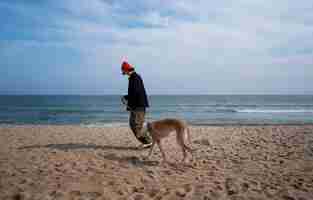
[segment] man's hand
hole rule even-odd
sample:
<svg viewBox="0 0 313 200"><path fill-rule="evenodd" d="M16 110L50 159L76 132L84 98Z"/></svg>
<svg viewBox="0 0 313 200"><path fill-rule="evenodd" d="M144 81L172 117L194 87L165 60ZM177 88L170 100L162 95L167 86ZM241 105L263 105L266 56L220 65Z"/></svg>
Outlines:
<svg viewBox="0 0 313 200"><path fill-rule="evenodd" d="M127 94L126 96L122 96L121 98L121 102L126 106L126 110L129 111L131 110L128 106Z"/></svg>
<svg viewBox="0 0 313 200"><path fill-rule="evenodd" d="M121 98L121 102L125 105L127 105L127 100L125 96L122 96Z"/></svg>

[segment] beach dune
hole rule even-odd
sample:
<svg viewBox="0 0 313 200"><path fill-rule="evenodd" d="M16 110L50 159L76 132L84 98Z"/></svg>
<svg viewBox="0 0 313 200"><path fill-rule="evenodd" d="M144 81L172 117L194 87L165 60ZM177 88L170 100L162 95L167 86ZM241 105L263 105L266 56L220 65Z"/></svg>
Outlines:
<svg viewBox="0 0 313 200"><path fill-rule="evenodd" d="M194 159L186 163L181 163L182 154L175 142L175 136L167 138L164 145L167 152L170 163L165 165L162 161L160 152L157 147L149 160L144 159L149 149L142 150L135 148L139 145L129 128L123 127L110 128L71 126L50 126L46 125L30 126L9 126L0 127L0 199L27 199L31 200L54 199L95 199L99 200L120 199L131 199L135 200L148 199L165 200L186 199L259 199L308 200L313 199L313 125L293 126L258 126L192 127L191 131L194 153Z"/></svg>

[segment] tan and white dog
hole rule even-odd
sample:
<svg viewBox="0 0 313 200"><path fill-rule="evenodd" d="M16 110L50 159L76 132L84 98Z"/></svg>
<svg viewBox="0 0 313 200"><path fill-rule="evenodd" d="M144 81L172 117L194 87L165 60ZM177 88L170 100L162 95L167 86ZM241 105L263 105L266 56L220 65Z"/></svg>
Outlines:
<svg viewBox="0 0 313 200"><path fill-rule="evenodd" d="M162 154L163 160L165 162L167 162L167 160L165 152L163 148L161 140L166 137L167 137L171 134L169 133L175 132L176 134L176 139L177 143L181 148L183 153L183 157L182 162L186 162L187 155L187 151L192 155L192 149L186 145L185 141L186 141L187 137L189 142L191 145L190 132L186 122L183 121L178 119L163 119L158 121L148 122L147 125L147 130L150 134L153 140L151 148L149 153L147 157L146 158L148 159L152 153L153 148L155 144L156 143L157 143Z"/></svg>

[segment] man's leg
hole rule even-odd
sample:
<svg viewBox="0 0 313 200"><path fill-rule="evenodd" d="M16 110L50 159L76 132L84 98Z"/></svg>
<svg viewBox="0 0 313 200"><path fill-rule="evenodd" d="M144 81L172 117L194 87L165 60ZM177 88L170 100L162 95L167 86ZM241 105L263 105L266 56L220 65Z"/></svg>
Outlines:
<svg viewBox="0 0 313 200"><path fill-rule="evenodd" d="M143 132L143 126L145 119L145 112L143 111L131 111L130 113L130 117L129 122L131 129L135 135L135 136L140 142L144 144L148 144L152 142L152 140L148 132L148 131Z"/></svg>

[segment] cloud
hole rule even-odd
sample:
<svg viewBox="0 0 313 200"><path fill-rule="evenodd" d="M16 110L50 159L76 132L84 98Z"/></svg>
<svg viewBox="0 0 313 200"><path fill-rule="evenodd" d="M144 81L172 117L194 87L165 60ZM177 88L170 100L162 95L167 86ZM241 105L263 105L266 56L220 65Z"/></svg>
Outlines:
<svg viewBox="0 0 313 200"><path fill-rule="evenodd" d="M307 55L293 56L279 58L275 58L273 61L274 64L279 65L291 65L296 67L297 66L303 66L312 68L313 64L313 54L305 54Z"/></svg>
<svg viewBox="0 0 313 200"><path fill-rule="evenodd" d="M42 49L44 54L49 54L56 48L62 52L72 51L77 53L76 64L84 77L83 66L91 67L93 71L92 76L97 80L119 75L119 66L121 57L126 56L148 80L152 91L160 91L166 87L171 87L170 92L175 90L175 84L169 84L176 80L176 86L183 85L187 91L208 92L205 88L217 85L216 91L233 92L225 82L230 81L232 86L237 84L237 92L251 92L255 91L280 92L279 87L263 86L247 87L251 80L263 80L264 84L293 81L305 79L307 83L313 83L313 74L304 76L302 72L310 72L308 68L312 63L313 42L312 38L313 32L313 2L307 0L300 3L289 0L279 0L271 2L240 0L235 2L198 0L194 1L180 0L137 0L130 3L125 0L116 1L110 0L96 0L92 1L76 0L56 1L23 2L17 1L0 2L0 8L4 8L13 17L10 23L2 23L1 27L0 58L6 57L7 61L10 54L14 55L19 47L31 50L31 45ZM36 60L36 54L29 52L27 60ZM60 54L58 64L69 60ZM301 91L307 91L311 89L307 86L302 86ZM116 91L121 91L123 86L120 84L116 86ZM19 64L19 60L9 60L9 63ZM185 85L185 79L193 80L191 84ZM153 80L162 80L163 86L158 85L159 81ZM10 44L16 48L7 48ZM45 56L49 64L49 56Z"/></svg>

